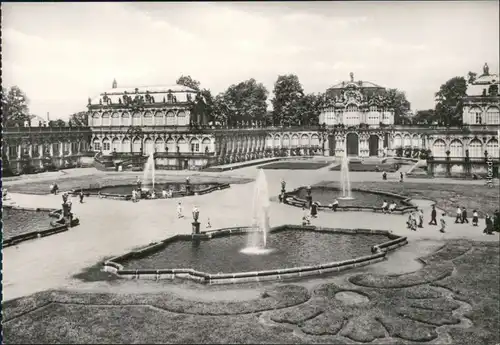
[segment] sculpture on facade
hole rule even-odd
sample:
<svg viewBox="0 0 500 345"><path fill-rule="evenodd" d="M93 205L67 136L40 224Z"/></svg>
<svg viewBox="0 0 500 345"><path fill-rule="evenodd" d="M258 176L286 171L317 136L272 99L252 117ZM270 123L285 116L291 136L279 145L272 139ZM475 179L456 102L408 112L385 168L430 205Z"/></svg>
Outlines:
<svg viewBox="0 0 500 345"><path fill-rule="evenodd" d="M354 82L354 76L353 72L350 72L350 78L351 82Z"/></svg>
<svg viewBox="0 0 500 345"><path fill-rule="evenodd" d="M487 63L486 62L483 68L483 75L487 75L485 76L489 75L489 67Z"/></svg>

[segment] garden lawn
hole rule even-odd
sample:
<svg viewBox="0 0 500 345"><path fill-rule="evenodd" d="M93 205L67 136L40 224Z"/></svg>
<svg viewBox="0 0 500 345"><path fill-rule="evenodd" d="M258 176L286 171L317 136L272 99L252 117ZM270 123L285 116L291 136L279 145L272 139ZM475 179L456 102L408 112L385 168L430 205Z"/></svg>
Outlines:
<svg viewBox="0 0 500 345"><path fill-rule="evenodd" d="M285 161L278 162L262 165L258 168L265 169L278 169L299 170L316 170L328 166L332 162L317 162Z"/></svg>
<svg viewBox="0 0 500 345"><path fill-rule="evenodd" d="M382 163L382 164L359 163L349 163L349 171L354 172L384 172L391 173L395 172L399 169L399 165L397 163L393 164ZM331 171L341 171L341 164L331 168Z"/></svg>
<svg viewBox="0 0 500 345"><path fill-rule="evenodd" d="M369 342L388 343L387 334L396 342L420 343L446 341L448 334L453 344L474 345L497 344L500 340L497 329L499 321L499 292L498 277L499 259L498 242L449 241L439 251L422 259L426 266L419 271L395 276L381 275L359 271L346 275L335 283L323 283L309 290L295 284L280 284L268 287L258 298L243 301L211 302L181 298L169 293L129 294L56 291L48 291L2 303L4 343L239 343L302 343L361 344ZM353 303L337 298L338 294L347 292L365 297Z"/></svg>
<svg viewBox="0 0 500 345"><path fill-rule="evenodd" d="M499 192L497 186L491 187L483 185L459 184L461 183L451 184L445 183L441 184L437 183L416 183L412 182L396 183L393 181L383 181L379 182L358 182L350 184L354 188L359 188L367 190L372 190L395 193L404 196L416 199L424 199L436 201L438 208L445 210L448 215L454 217L457 206L465 207L468 211L469 215L472 215L472 210L476 209L482 217L486 214L492 215L494 211L499 208ZM323 181L315 185L319 186L329 186L336 187L339 183L335 181Z"/></svg>
<svg viewBox="0 0 500 345"><path fill-rule="evenodd" d="M9 192L31 194L49 194L49 186L54 182L58 184L60 191L64 191L81 188L88 189L94 188L99 185L102 186L110 186L132 184L136 185L137 176L142 177L142 172L138 172L137 175L128 173L117 173L101 174L82 176L72 176L62 177L49 181L37 181L15 184L8 186ZM190 176L190 182L194 184L213 183L228 183L232 184L247 183L252 181L252 179L229 177L231 176ZM169 183L185 183L186 176L174 175L169 175L157 174L155 177L155 184Z"/></svg>

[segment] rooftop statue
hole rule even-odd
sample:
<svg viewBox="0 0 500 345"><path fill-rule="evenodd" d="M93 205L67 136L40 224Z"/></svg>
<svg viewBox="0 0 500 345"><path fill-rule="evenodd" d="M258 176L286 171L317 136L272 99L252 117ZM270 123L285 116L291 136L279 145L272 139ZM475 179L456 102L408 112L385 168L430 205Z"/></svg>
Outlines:
<svg viewBox="0 0 500 345"><path fill-rule="evenodd" d="M350 76L351 82L354 82L354 76L353 72L350 72Z"/></svg>
<svg viewBox="0 0 500 345"><path fill-rule="evenodd" d="M483 75L489 75L489 67L487 63L485 63L485 65L483 67Z"/></svg>

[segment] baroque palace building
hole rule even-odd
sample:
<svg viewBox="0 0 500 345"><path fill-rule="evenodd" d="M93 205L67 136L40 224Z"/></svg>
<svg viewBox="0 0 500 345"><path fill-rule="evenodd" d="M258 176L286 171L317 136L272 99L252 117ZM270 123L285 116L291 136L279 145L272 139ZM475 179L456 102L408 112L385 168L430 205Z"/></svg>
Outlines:
<svg viewBox="0 0 500 345"><path fill-rule="evenodd" d="M352 72L349 80L338 83L326 91L326 106L319 115L319 126L307 127L214 127L206 116L191 113L192 102L198 95L197 91L180 85L120 88L114 80L111 88L88 101L89 127L22 127L4 128L3 157L18 172L23 170L23 166L32 165L36 168L52 165L58 168L94 164L97 168L142 167L147 156L153 152L157 169L200 169L211 166L247 161L261 158L306 155L341 156L345 154L360 157L402 155L416 157L423 151L431 152L431 157L428 161L428 174L450 176L459 175L484 174L487 169L487 158L498 170L499 152L498 140L500 124L499 111L498 75L490 73L486 64L482 74L468 82L467 96L464 100L463 127L444 127L394 124L394 111L384 105L384 87L365 81L355 81Z"/></svg>

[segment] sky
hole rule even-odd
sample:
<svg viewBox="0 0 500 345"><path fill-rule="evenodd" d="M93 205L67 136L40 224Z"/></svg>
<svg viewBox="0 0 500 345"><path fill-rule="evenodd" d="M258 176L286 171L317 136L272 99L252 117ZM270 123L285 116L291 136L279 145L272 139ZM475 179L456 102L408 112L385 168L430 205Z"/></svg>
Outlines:
<svg viewBox="0 0 500 345"><path fill-rule="evenodd" d="M413 110L434 108L434 94L445 81L456 76L465 76L470 70L481 74L484 63L488 62L491 72L498 73L499 51L499 1L391 2L235 2L77 3L2 3L2 63L3 87L18 86L27 94L31 114L67 119L72 113L86 110L87 99L109 89L115 77L119 87L174 84L179 75L190 75L215 94L223 91L229 86L251 78L263 83L271 93L278 74L297 74L306 93L318 93L343 80L349 80L349 73L353 71L355 80L371 81L388 88L396 88L405 92Z"/></svg>

